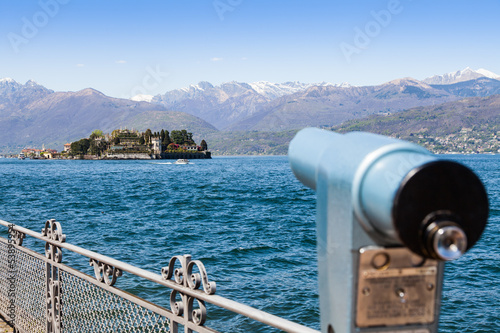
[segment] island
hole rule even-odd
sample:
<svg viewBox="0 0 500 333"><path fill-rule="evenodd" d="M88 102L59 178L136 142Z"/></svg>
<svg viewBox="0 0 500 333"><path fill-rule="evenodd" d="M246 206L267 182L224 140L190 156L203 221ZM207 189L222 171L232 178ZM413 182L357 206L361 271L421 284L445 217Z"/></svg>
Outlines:
<svg viewBox="0 0 500 333"><path fill-rule="evenodd" d="M211 159L211 153L208 149L206 141L202 140L198 146L193 139L193 134L184 129L168 131L163 129L159 132L152 132L149 128L144 132L140 132L136 130L122 129L116 129L109 134L105 134L100 130L94 130L88 138L84 138L74 142L65 144L61 157L77 159L105 159L109 160L142 159Z"/></svg>

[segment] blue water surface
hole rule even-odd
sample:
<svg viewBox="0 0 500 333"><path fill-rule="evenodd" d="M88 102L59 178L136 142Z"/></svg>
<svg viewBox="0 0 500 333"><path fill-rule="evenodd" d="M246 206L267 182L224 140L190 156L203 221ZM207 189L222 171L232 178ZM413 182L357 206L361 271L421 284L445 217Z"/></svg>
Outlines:
<svg viewBox="0 0 500 333"><path fill-rule="evenodd" d="M319 305L317 279L315 210L315 193L298 182L292 174L286 157L221 157L210 160L197 160L187 165L168 164L164 161L84 161L0 160L0 218L39 232L47 219L53 218L60 222L68 242L109 256L159 274L173 255L189 254L205 263L210 280L217 282L217 294L319 330ZM500 211L500 156L446 156L467 165L477 172L487 186L491 209L489 224L478 245L458 261L447 263L439 332L499 332L500 252L498 242ZM271 330L252 321L209 306L208 326L226 332L267 332ZM168 308L169 290L126 274L118 280L117 286ZM86 258L64 251L63 262L92 274ZM25 245L43 252L43 243L28 238Z"/></svg>

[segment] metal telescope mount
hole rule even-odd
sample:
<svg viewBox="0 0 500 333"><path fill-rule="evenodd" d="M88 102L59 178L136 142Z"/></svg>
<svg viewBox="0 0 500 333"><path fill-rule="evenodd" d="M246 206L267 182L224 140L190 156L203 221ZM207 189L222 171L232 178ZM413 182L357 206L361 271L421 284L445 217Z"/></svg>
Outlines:
<svg viewBox="0 0 500 333"><path fill-rule="evenodd" d="M420 146L407 142L369 133L357 132L342 134L308 127L298 133L289 145L289 159L293 172L302 183L317 192L317 240L321 321L321 331L328 333L361 332L420 333L437 333L443 276L444 262L459 258L478 241L486 225L488 214L488 201L486 192L479 178L468 168L458 163L439 159Z"/></svg>

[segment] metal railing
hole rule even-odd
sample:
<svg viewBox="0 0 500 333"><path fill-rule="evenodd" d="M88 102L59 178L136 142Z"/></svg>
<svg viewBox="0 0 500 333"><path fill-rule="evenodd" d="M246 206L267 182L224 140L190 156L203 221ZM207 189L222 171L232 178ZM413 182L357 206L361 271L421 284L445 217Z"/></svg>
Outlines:
<svg viewBox="0 0 500 333"><path fill-rule="evenodd" d="M215 282L209 281L203 262L192 260L191 255L175 256L170 259L167 267L161 268L161 274L156 274L86 249L67 243L60 224L54 220L48 220L40 233L0 220L0 224L8 229L8 239L0 237L0 315L11 322L18 332L180 332L218 332L204 325L208 315L206 303L225 309L287 332L319 332L309 328L215 294L216 288ZM170 296L170 309L154 304L114 286L117 281L124 273L131 274L171 289ZM62 263L63 249L85 256L94 268L95 278L80 271ZM26 235L45 242L45 256L23 246L23 241Z"/></svg>

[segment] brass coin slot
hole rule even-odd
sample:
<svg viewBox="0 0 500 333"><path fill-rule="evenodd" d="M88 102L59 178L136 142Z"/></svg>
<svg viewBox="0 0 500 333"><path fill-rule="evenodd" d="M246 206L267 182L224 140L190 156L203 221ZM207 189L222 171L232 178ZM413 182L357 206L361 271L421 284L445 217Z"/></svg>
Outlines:
<svg viewBox="0 0 500 333"><path fill-rule="evenodd" d="M390 256L386 253L382 252L375 255L372 260L372 265L375 269L380 270L384 270L388 268L390 261Z"/></svg>

